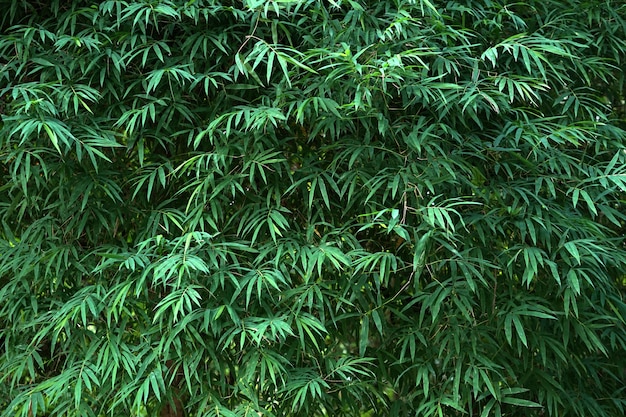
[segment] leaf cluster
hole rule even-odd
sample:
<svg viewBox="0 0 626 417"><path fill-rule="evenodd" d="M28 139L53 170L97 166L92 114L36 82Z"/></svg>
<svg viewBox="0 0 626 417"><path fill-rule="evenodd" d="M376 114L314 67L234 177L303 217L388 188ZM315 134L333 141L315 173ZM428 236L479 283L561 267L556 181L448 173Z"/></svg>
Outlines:
<svg viewBox="0 0 626 417"><path fill-rule="evenodd" d="M626 9L620 0L544 1L189 0L23 1L0 1L0 185L0 416L342 416L404 415L473 416L612 416L625 414L626 324L625 231L626 149L624 76Z"/></svg>

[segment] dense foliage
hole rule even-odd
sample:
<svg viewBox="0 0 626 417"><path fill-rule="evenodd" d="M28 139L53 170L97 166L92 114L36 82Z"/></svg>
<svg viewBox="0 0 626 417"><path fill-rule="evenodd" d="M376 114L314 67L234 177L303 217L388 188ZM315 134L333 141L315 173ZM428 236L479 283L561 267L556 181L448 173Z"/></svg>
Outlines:
<svg viewBox="0 0 626 417"><path fill-rule="evenodd" d="M550 0L386 1L240 0L12 1L0 1L0 222L0 416L406 416L624 416L626 405L625 203L626 145L623 73L626 57L626 8L621 0Z"/></svg>

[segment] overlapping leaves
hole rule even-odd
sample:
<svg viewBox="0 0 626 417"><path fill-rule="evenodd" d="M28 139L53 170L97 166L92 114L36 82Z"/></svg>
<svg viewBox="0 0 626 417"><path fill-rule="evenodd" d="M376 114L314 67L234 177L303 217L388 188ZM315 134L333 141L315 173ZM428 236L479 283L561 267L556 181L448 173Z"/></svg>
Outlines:
<svg viewBox="0 0 626 417"><path fill-rule="evenodd" d="M0 43L0 176L0 342L0 405L4 415L250 415L547 415L610 416L624 414L625 327L623 209L626 168L623 79L625 9L620 2L603 2L264 1L163 1L5 2Z"/></svg>

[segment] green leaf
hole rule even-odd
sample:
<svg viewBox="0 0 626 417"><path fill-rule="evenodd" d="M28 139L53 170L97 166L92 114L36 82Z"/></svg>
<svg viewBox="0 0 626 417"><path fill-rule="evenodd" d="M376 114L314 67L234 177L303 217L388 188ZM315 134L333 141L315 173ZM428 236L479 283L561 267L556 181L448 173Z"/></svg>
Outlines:
<svg viewBox="0 0 626 417"><path fill-rule="evenodd" d="M359 354L362 358L364 355L369 343L369 316L365 315L361 318L361 325L359 335Z"/></svg>

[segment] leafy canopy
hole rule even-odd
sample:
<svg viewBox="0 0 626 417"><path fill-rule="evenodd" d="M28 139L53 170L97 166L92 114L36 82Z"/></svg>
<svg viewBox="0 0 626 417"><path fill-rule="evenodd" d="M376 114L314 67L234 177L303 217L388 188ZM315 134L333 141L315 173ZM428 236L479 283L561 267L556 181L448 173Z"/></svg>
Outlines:
<svg viewBox="0 0 626 417"><path fill-rule="evenodd" d="M5 1L0 1L0 111L0 416L371 416L375 415L458 416L613 416L625 414L626 333L624 215L626 176L624 80L626 8L619 0L379 1L247 0Z"/></svg>

